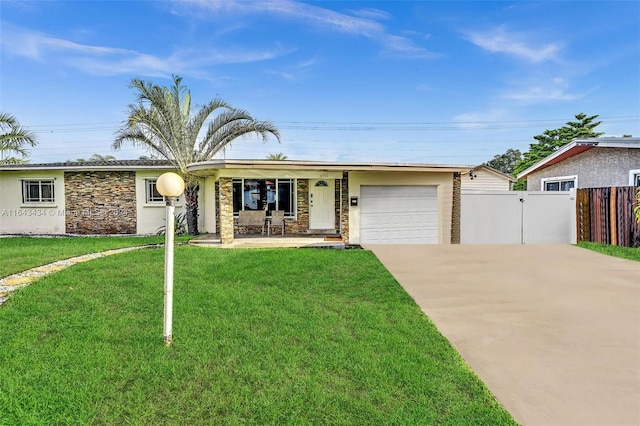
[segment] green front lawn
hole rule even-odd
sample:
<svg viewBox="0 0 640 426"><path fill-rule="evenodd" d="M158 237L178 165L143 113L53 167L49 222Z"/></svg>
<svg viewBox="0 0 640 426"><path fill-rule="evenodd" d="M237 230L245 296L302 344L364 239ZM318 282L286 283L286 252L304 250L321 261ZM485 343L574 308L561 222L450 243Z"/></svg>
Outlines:
<svg viewBox="0 0 640 426"><path fill-rule="evenodd" d="M178 424L400 424L499 425L516 423L370 251L358 250L280 249L262 250L227 250L182 246L176 248L174 308L174 343L169 349L162 345L163 289L163 249L147 249L97 259L48 276L14 294L0 310L0 424L132 424L139 425Z"/></svg>
<svg viewBox="0 0 640 426"><path fill-rule="evenodd" d="M0 277L24 271L28 269L71 257L113 249L151 244L159 244L164 243L165 236L116 236L112 237L8 237L0 238ZM190 237L176 237L176 241L186 241Z"/></svg>
<svg viewBox="0 0 640 426"><path fill-rule="evenodd" d="M585 242L583 241L578 243L578 246L584 248L595 251L612 256L638 261L640 261L640 248L623 247L591 242Z"/></svg>

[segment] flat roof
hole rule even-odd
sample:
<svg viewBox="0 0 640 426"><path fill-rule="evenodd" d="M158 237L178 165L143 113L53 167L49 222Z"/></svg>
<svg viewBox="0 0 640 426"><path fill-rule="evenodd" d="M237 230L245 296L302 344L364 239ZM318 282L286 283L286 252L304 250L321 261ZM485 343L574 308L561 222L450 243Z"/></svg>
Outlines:
<svg viewBox="0 0 640 426"><path fill-rule="evenodd" d="M338 171L414 171L437 172L466 172L478 166L465 165L382 162L367 163L363 162L336 162L289 160L265 160L248 159L244 160L230 159L231 160L219 159L189 164L188 170L198 175L210 175L221 169L252 169L275 170L315 170ZM116 170L124 171L154 169L158 170L175 168L168 160L113 160L109 161L64 162L27 164L14 164L0 165L0 171L56 170L61 171L72 170L83 171Z"/></svg>
<svg viewBox="0 0 640 426"><path fill-rule="evenodd" d="M221 169L251 169L280 170L284 169L291 170L316 170L339 171L416 171L439 172L464 172L472 169L476 166L462 165L432 164L414 163L402 163L380 162L369 163L361 162L336 162L314 161L286 160L213 160L203 162L193 163L188 165L188 170L197 174L207 175Z"/></svg>

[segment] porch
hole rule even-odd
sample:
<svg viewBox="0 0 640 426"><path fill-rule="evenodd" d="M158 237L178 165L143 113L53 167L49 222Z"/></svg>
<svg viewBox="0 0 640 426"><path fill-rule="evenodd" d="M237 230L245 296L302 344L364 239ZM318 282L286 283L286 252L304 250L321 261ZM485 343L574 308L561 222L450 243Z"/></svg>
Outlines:
<svg viewBox="0 0 640 426"><path fill-rule="evenodd" d="M218 248L322 248L345 249L345 242L336 237L331 237L324 235L287 235L283 236L279 235L264 236L260 234L236 234L231 243L222 244L221 239L219 234L203 234L189 241L190 245Z"/></svg>

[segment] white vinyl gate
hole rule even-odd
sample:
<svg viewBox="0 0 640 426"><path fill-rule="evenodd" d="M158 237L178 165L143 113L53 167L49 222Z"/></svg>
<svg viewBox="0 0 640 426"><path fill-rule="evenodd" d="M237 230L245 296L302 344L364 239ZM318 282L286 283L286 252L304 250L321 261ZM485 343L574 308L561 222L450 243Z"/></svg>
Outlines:
<svg viewBox="0 0 640 426"><path fill-rule="evenodd" d="M576 242L575 192L507 191L487 191L485 192L462 192L461 197L461 243L466 244L572 244Z"/></svg>

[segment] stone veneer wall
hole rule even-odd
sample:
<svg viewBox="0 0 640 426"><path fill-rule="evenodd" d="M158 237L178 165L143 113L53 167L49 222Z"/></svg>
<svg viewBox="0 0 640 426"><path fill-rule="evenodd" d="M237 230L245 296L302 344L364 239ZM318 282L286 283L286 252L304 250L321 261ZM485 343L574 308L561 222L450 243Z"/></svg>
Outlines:
<svg viewBox="0 0 640 426"><path fill-rule="evenodd" d="M217 180L214 184L214 194L215 216L215 233L219 235L220 233L220 185L218 181Z"/></svg>
<svg viewBox="0 0 640 426"><path fill-rule="evenodd" d="M342 185L342 196L340 212L340 230L342 239L345 243L349 241L349 196L348 173L343 171L343 177L340 184Z"/></svg>
<svg viewBox="0 0 640 426"><path fill-rule="evenodd" d="M451 233L451 244L460 244L460 237L461 233L460 229L461 207L461 172L453 172L453 187L452 210Z"/></svg>
<svg viewBox="0 0 640 426"><path fill-rule="evenodd" d="M341 206L341 180L335 178L334 185L334 220L335 226L337 230L337 234L341 233L340 232Z"/></svg>
<svg viewBox="0 0 640 426"><path fill-rule="evenodd" d="M233 187L232 178L225 177L218 180L219 190L220 208L218 209L219 213L219 226L219 233L222 244L227 244L232 242L234 237L234 225L233 202Z"/></svg>
<svg viewBox="0 0 640 426"><path fill-rule="evenodd" d="M125 171L94 171L90 172L64 172L65 188L65 222L66 234L135 234L137 230L135 172Z"/></svg>
<svg viewBox="0 0 640 426"><path fill-rule="evenodd" d="M309 228L309 179L297 179L296 192L297 216L296 220L286 219L286 228L285 226L286 233L295 234L306 234Z"/></svg>

